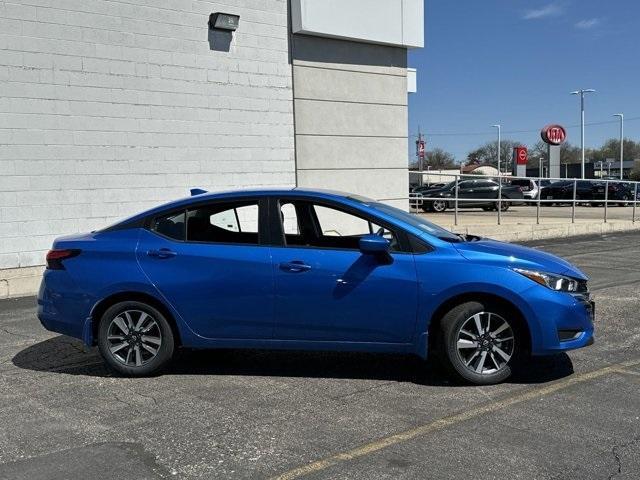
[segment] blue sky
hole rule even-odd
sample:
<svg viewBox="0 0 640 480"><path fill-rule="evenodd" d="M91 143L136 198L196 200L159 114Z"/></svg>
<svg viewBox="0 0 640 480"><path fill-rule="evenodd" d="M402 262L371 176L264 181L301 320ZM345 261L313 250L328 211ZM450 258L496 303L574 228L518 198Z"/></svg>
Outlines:
<svg viewBox="0 0 640 480"><path fill-rule="evenodd" d="M570 127L580 123L579 99L568 92L582 88L595 88L597 92L586 97L586 122L613 122L586 127L586 146L600 146L605 139L619 136L618 120L610 115L620 112L625 114L625 137L640 141L640 0L570 0L554 2L531 0L425 0L425 48L409 51L409 66L418 68L418 92L409 95L410 158L414 156L418 125L426 136L427 150L440 147L454 154L457 160L464 160L468 151L485 142L497 138L493 124L502 124L503 137L532 145L539 139L539 131L546 123L558 123ZM580 129L567 128L569 143L580 145Z"/></svg>

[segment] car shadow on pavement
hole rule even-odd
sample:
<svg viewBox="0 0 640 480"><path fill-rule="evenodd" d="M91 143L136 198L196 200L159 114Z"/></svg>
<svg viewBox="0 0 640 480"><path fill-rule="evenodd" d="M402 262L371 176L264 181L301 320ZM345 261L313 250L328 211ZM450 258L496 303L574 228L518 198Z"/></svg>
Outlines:
<svg viewBox="0 0 640 480"><path fill-rule="evenodd" d="M181 349L162 375L222 375L325 378L348 379L364 379L409 382L421 385L440 386L460 386L437 362L425 362L411 355L359 353L229 349L211 350L199 350ZM58 336L29 346L16 354L11 360L14 365L23 369L95 377L117 376L105 366L96 348L89 349L76 339L64 336ZM512 377L508 382L528 384L542 383L562 378L573 373L573 365L566 353L552 356L531 358Z"/></svg>

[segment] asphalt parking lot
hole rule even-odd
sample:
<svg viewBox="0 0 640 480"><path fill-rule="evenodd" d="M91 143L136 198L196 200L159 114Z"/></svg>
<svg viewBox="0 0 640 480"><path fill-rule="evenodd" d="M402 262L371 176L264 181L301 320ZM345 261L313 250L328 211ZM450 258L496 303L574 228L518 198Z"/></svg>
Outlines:
<svg viewBox="0 0 640 480"><path fill-rule="evenodd" d="M0 479L124 478L332 478L409 478L638 479L640 467L640 232L593 238L546 240L534 246L566 257L592 277L591 288L597 303L596 344L580 351L532 360L528 368L506 384L488 387L460 386L452 382L437 368L403 356L252 351L184 352L163 376L141 379L118 378L105 369L95 349L85 350L80 342L45 331L35 317L34 298L0 301Z"/></svg>

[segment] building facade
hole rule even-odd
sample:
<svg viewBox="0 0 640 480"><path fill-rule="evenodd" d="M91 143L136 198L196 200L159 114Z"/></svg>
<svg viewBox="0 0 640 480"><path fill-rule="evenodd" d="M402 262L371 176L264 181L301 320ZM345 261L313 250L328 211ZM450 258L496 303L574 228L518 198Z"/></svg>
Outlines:
<svg viewBox="0 0 640 480"><path fill-rule="evenodd" d="M423 0L227 0L223 2L168 0L14 0L0 3L0 298L33 293L44 263L44 255L56 236L99 228L141 210L186 195L189 188L222 189L261 186L299 186L341 189L381 199L405 198L408 188L407 163L407 49L423 46ZM209 28L210 14L222 12L240 16L236 31Z"/></svg>

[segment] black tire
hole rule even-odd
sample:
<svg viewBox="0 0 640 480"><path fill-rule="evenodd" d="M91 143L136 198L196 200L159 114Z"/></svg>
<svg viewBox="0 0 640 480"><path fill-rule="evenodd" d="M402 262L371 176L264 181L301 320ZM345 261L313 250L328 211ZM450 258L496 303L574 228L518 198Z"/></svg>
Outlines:
<svg viewBox="0 0 640 480"><path fill-rule="evenodd" d="M497 211L499 207L500 205L501 207L501 211L504 212L508 211L509 207L510 207L510 203L507 198L507 197L502 196L501 198L501 202L495 202L493 209Z"/></svg>
<svg viewBox="0 0 640 480"><path fill-rule="evenodd" d="M122 375L133 377L147 376L159 373L169 363L173 356L175 348L175 343L172 328L163 314L155 308L145 303L134 301L127 301L117 303L107 309L100 320L98 332L98 348L106 364L113 370ZM160 344L156 351L155 355L145 360L138 366L134 364L128 364L112 352L114 345L109 338L109 331L115 321L126 312L140 312L145 314L156 322L153 328L154 339L160 338ZM141 333L138 337L138 350L143 351L140 346ZM128 342L129 340L119 339L115 342ZM131 340L131 345L135 345L135 340ZM125 347L120 350L127 350L131 347ZM146 351L143 352L147 355L152 355Z"/></svg>
<svg viewBox="0 0 640 480"><path fill-rule="evenodd" d="M483 209L481 210L486 211L492 211L496 209L494 207L486 206L485 206L481 208Z"/></svg>
<svg viewBox="0 0 640 480"><path fill-rule="evenodd" d="M626 194L621 197L622 202L617 204L617 206L623 207L627 207L629 204L629 198Z"/></svg>
<svg viewBox="0 0 640 480"><path fill-rule="evenodd" d="M433 200L431 203L430 207L432 211L439 213L445 212L448 206L446 200Z"/></svg>
<svg viewBox="0 0 640 480"><path fill-rule="evenodd" d="M514 318L513 314L496 305L486 302L466 302L455 307L445 314L440 323L439 346L438 350L441 361L448 370L463 381L477 385L488 385L503 382L512 375L514 367L522 356L524 342L521 341L522 336L519 328L519 324ZM493 373L488 367L486 373L479 373L475 371L483 352L479 352L476 362L468 366L459 353L458 344L463 326L477 314L485 315L488 313L494 315L494 324L496 316L506 322L511 330L512 344L498 343L497 345L511 353L510 357L503 366L499 367ZM491 354L500 361L504 361L494 351L488 351L484 355L486 362ZM495 360L490 361L497 367ZM487 343L487 348L494 348ZM471 355L477 349L472 349Z"/></svg>

